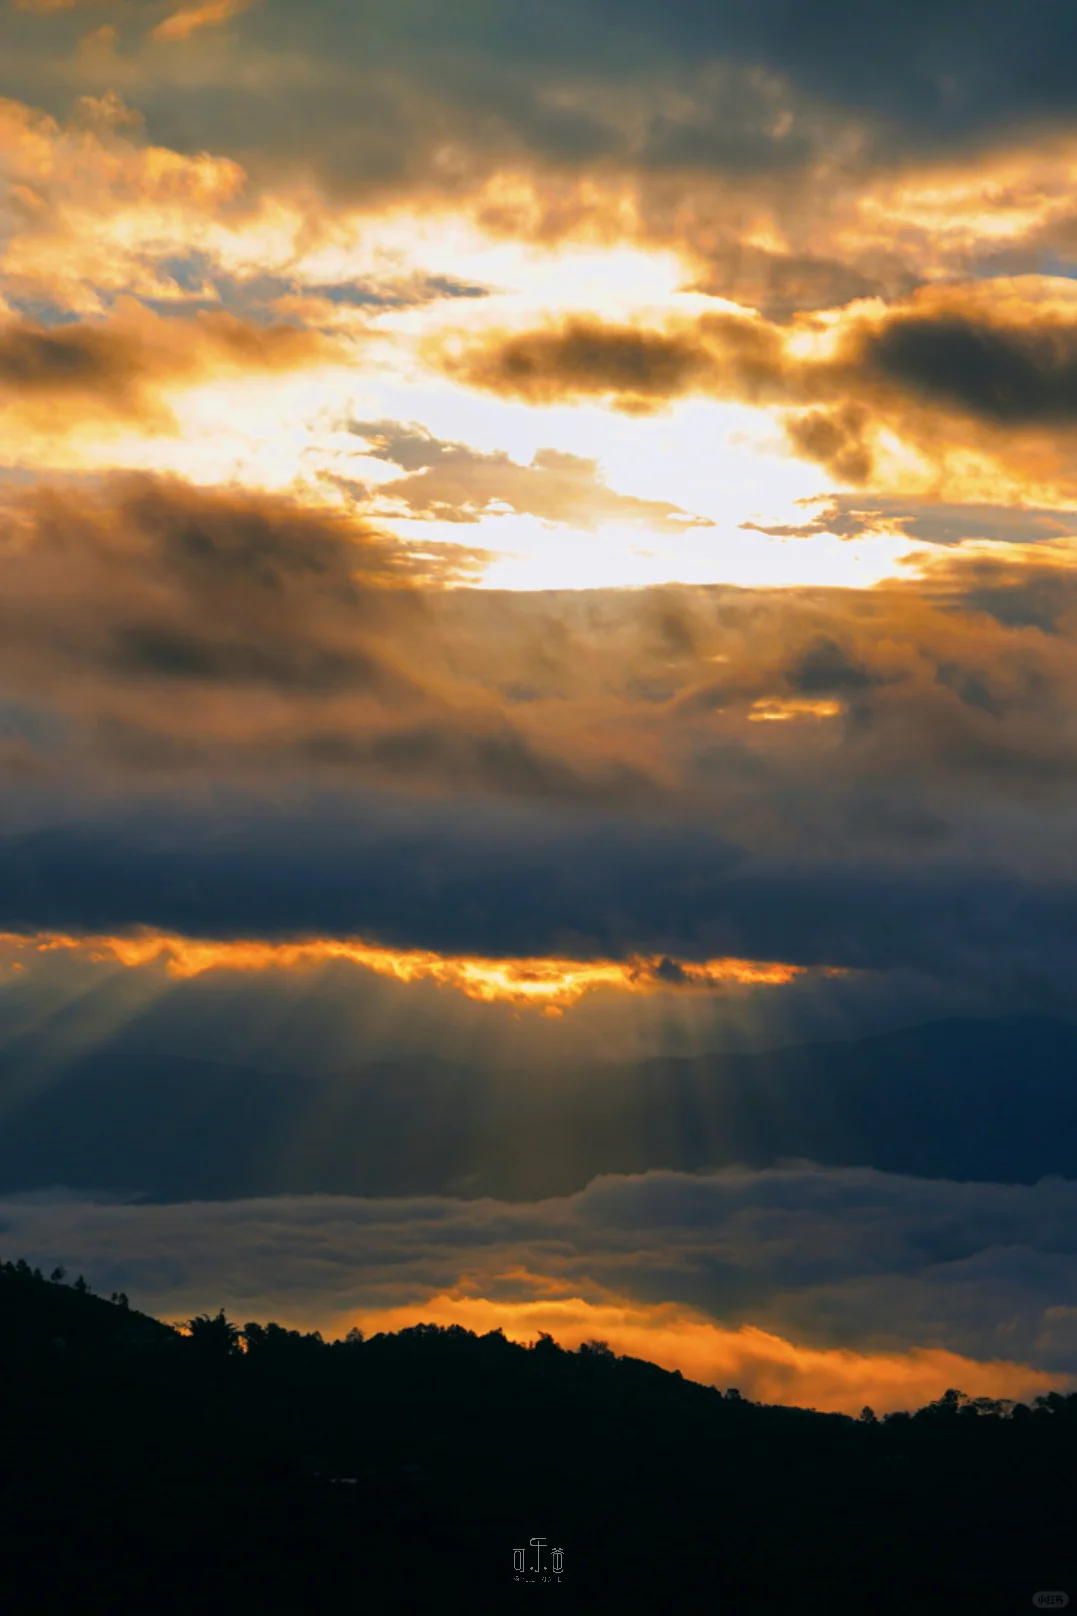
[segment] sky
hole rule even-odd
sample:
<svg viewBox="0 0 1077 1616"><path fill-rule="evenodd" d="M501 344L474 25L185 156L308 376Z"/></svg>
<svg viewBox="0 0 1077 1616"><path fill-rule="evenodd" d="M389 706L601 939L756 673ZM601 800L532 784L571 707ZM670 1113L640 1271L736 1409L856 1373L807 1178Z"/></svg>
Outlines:
<svg viewBox="0 0 1077 1616"><path fill-rule="evenodd" d="M915 1406L947 1388L1014 1398L1077 1385L1073 994L1077 971L1077 17L1063 0L801 5L788 0L392 0L0 0L0 1231L8 1256L61 1264L169 1319L208 1309L338 1333L429 1320L610 1345L759 1398L851 1411Z"/></svg>

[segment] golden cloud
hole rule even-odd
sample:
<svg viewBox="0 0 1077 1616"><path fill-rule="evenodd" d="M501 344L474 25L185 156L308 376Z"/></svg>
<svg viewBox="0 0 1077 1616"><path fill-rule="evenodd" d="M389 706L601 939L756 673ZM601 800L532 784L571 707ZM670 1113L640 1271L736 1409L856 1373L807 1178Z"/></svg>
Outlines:
<svg viewBox="0 0 1077 1616"><path fill-rule="evenodd" d="M976 282L986 276L1036 273L1047 256L1070 259L1077 234L1074 194L1077 152L1072 133L1062 127L991 144L991 149L878 165L866 154L851 162L839 155L859 140L848 125L823 137L812 169L780 181L772 172L738 173L735 164L652 166L623 157L585 171L504 152L493 173L481 176L468 205L486 229L507 237L543 241L629 242L677 252L685 262L688 284L783 322L805 312L837 309L864 298L903 299L924 283Z"/></svg>
<svg viewBox="0 0 1077 1616"><path fill-rule="evenodd" d="M699 814L750 846L774 823L773 797L792 802L812 779L812 801L863 790L922 789L987 774L1004 794L1035 773L1062 788L1077 767L1070 728L1058 716L1077 679L1070 625L1077 622L1077 560L1067 539L1043 540L1031 559L1025 547L948 551L922 578L865 591L744 591L689 589L527 596L437 587L469 578L477 556L460 546L413 545L373 530L341 510L237 489L198 489L177 478L116 477L8 486L0 496L0 682L22 702L45 703L63 716L74 750L70 755L9 735L2 750L11 770L50 773L79 759L96 772L149 775L390 782L409 791L474 790L529 799ZM731 747L721 769L706 762Z"/></svg>
<svg viewBox="0 0 1077 1616"><path fill-rule="evenodd" d="M527 1343L545 1331L567 1349L598 1338L619 1354L641 1358L705 1384L736 1387L751 1400L857 1414L866 1403L879 1413L922 1406L956 1385L972 1396L1024 1400L1071 1383L1071 1379L1008 1360L979 1361L944 1349L916 1347L902 1351L866 1352L836 1347L807 1347L753 1326L725 1327L698 1311L670 1304L647 1306L615 1299L599 1303L563 1293L563 1285L548 1286L555 1294L523 1302L504 1301L473 1294L470 1285L436 1295L421 1303L359 1312L332 1323L356 1325L367 1334L400 1330L419 1323L457 1324L480 1333L500 1329L511 1339ZM541 1278L528 1275L533 1290L542 1290Z"/></svg>
<svg viewBox="0 0 1077 1616"><path fill-rule="evenodd" d="M153 29L151 37L164 42L182 41L204 28L220 26L251 7L258 0L205 0L202 4L180 10L167 18Z"/></svg>
<svg viewBox="0 0 1077 1616"><path fill-rule="evenodd" d="M993 477L995 497L1045 502L1077 499L1071 452L1077 433L1077 290L1068 282L1028 277L1002 283L923 287L902 302L854 304L840 316L779 326L757 317L729 313L674 320L656 328L580 315L528 331L493 333L471 342L457 332L428 341L429 359L463 384L537 405L595 397L634 414L657 409L682 396L703 395L781 411L793 450L822 464L843 482L928 491L941 498L977 498ZM887 437L897 442L905 459L886 448Z"/></svg>
<svg viewBox="0 0 1077 1616"><path fill-rule="evenodd" d="M93 432L111 420L135 421L144 431L167 432L177 430L165 394L216 377L250 374L276 374L342 359L342 351L326 336L285 324L262 325L223 311L201 311L185 320L161 318L133 300L121 299L113 316L106 320L49 326L18 319L0 323L0 407L11 420L38 430Z"/></svg>
<svg viewBox="0 0 1077 1616"><path fill-rule="evenodd" d="M603 521L634 523L657 531L680 532L691 526L713 526L711 522L691 515L670 502L644 499L619 493L607 485L598 461L549 448L536 450L529 465L520 465L504 452L481 452L461 443L440 441L421 428L385 421L351 424L349 430L366 440L369 456L407 469L407 475L379 484L372 494L372 510L396 514L401 507L407 515L457 522L473 522L506 510L535 516L548 523L592 530Z"/></svg>
<svg viewBox="0 0 1077 1616"><path fill-rule="evenodd" d="M74 9L87 5L105 3L105 0L10 0L15 9L40 13L44 14Z"/></svg>
<svg viewBox="0 0 1077 1616"><path fill-rule="evenodd" d="M430 981L482 1002L502 1002L558 1015L598 988L644 995L677 992L709 995L735 989L784 985L808 974L843 975L842 971L809 972L807 968L782 963L727 959L696 962L635 956L626 960L498 959L447 956L426 950L393 950L355 938L310 938L286 942L255 940L200 940L143 930L129 936L93 936L0 934L0 945L21 955L59 951L78 952L91 961L113 961L131 969L161 963L173 979L189 980L210 972L258 972L315 968L340 961L401 982Z"/></svg>
<svg viewBox="0 0 1077 1616"><path fill-rule="evenodd" d="M185 154L145 141L141 117L111 90L103 95L81 97L65 124L20 102L0 99L0 176L6 183L6 202L0 213L3 238L1 264L5 293L32 305L50 304L75 314L100 314L108 308L110 296L128 292L148 297L168 297L171 285L155 260L199 249L220 225L221 211L236 202L247 180L244 170L235 161L201 152Z"/></svg>

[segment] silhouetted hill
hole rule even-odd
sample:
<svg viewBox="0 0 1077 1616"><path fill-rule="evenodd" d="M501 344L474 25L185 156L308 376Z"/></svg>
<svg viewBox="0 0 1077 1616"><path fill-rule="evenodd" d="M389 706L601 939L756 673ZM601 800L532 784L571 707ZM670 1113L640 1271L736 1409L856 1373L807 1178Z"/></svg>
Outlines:
<svg viewBox="0 0 1077 1616"><path fill-rule="evenodd" d="M370 1063L330 1077L286 1075L105 1047L37 1081L10 1050L0 1062L0 1193L60 1184L79 1189L139 1191L160 1199L221 1198L281 1193L460 1194L525 1199L572 1192L600 1173L746 1164L759 1167L797 1158L835 1166L869 1166L910 1175L1029 1183L1051 1173L1077 1179L1077 1025L1035 1018L949 1020L847 1043L816 1044L760 1053L653 1060L630 1066L572 1066L540 1075L492 1074L433 1059Z"/></svg>
<svg viewBox="0 0 1077 1616"><path fill-rule="evenodd" d="M0 1427L4 1432L0 1554L10 1610L101 1609L163 1613L239 1609L304 1615L327 1607L381 1612L534 1610L776 1612L996 1615L1028 1610L1037 1590L1077 1589L1077 1553L1072 1526L1077 1495L1077 1396L1040 1398L1033 1408L967 1400L955 1392L915 1414L876 1422L752 1404L594 1345L566 1353L546 1337L530 1347L435 1326L329 1343L270 1325L238 1329L222 1316L197 1319L188 1335L10 1264L0 1267ZM564 1556L559 1585L518 1581L513 1553L539 1538Z"/></svg>

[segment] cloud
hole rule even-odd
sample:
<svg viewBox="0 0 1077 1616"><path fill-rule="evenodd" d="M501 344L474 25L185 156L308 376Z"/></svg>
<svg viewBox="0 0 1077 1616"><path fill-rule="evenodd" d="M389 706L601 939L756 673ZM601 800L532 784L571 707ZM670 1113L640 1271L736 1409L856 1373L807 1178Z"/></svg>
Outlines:
<svg viewBox="0 0 1077 1616"><path fill-rule="evenodd" d="M499 1328L509 1339L531 1344L544 1331L569 1351L599 1338L616 1353L653 1362L703 1384L735 1388L753 1401L858 1415L865 1403L879 1413L919 1407L939 1397L943 1389L958 1386L969 1395L1027 1401L1059 1386L1059 1376L1006 1360L981 1361L936 1348L914 1347L905 1352L858 1352L843 1348L810 1348L750 1325L728 1330L695 1311L668 1305L637 1307L620 1300L592 1302L577 1298L514 1302L449 1292L415 1305L354 1314L354 1322L366 1335L409 1328L417 1323L459 1326L479 1334Z"/></svg>
<svg viewBox="0 0 1077 1616"><path fill-rule="evenodd" d="M56 703L67 713L76 755L84 744L106 767L193 778L237 764L259 776L381 781L596 803L614 795L628 802L653 795L654 784L634 757L525 731L477 679L466 684L453 670L451 640L432 617L436 599L416 585L466 576L478 557L460 546L409 546L341 515L279 496L194 488L178 479L118 478L14 489L3 513L15 543L6 557L8 632L0 675L29 699Z"/></svg>
<svg viewBox="0 0 1077 1616"><path fill-rule="evenodd" d="M595 318L580 316L548 329L506 336L468 347L458 354L432 342L431 353L441 348L442 362L450 375L466 384L540 405L583 396L612 397L620 407L639 412L663 404L672 398L703 389L714 370L711 358L689 330L661 332L609 325Z"/></svg>
<svg viewBox="0 0 1077 1616"><path fill-rule="evenodd" d="M926 308L894 313L866 338L863 353L864 369L900 389L941 408L1001 427L1065 426L1077 418L1077 323L1073 307L1042 310L1034 300L1027 309L979 305L965 290L960 303L951 293L916 300Z"/></svg>
<svg viewBox="0 0 1077 1616"><path fill-rule="evenodd" d="M105 3L105 0L12 0L15 9L19 10L36 12L45 14L70 10L85 5Z"/></svg>
<svg viewBox="0 0 1077 1616"><path fill-rule="evenodd" d="M827 532L849 540L868 534L897 533L934 546L957 546L973 541L1019 546L1046 544L1077 536L1077 512L1063 509L1045 509L913 499L876 494L870 491L853 494L824 495L800 502L806 510L815 505L822 507L800 524L770 524L746 523L742 526L777 537L810 537Z"/></svg>
<svg viewBox="0 0 1077 1616"><path fill-rule="evenodd" d="M204 28L221 26L247 9L258 0L204 0L204 3L179 10L168 17L151 31L151 37L164 42L182 41Z"/></svg>
<svg viewBox="0 0 1077 1616"><path fill-rule="evenodd" d="M0 934L0 946L31 955L69 949L94 962L113 961L134 968L161 962L174 980L188 980L210 972L264 972L308 969L339 960L403 982L431 980L481 1002L506 1002L558 1014L593 990L604 988L645 995L674 992L714 994L751 987L784 985L805 974L804 968L769 962L730 959L683 963L667 958L631 958L627 960L497 959L444 956L424 951L383 949L356 938L312 938L280 944L259 940L202 941L145 932L112 937L41 935L31 938Z"/></svg>
<svg viewBox="0 0 1077 1616"><path fill-rule="evenodd" d="M234 490L200 490L179 480L133 475L67 485L35 485L13 493L5 510L10 532L23 540L6 558L13 594L36 607L36 620L10 618L9 650L31 680L35 668L51 687L50 662L61 683L79 666L119 685L146 680L176 687L253 686L295 694L326 694L349 689L407 692L410 681L362 644L381 612L415 610L414 598L385 588L422 575L429 562L398 543L332 512L306 508L289 499ZM246 358L248 333L240 328L238 350ZM224 332L227 345L237 333L230 321ZM260 355L261 332L252 345Z"/></svg>
<svg viewBox="0 0 1077 1616"><path fill-rule="evenodd" d="M464 444L439 441L422 427L386 422L351 422L348 429L366 441L368 456L403 467L409 475L376 485L372 510L392 514L395 505L402 505L408 515L460 522L475 522L506 509L538 518L548 523L593 530L599 523L613 521L640 524L657 531L678 532L692 526L713 526L704 519L691 516L674 504L620 494L606 486L597 461L549 448L536 451L529 465L520 465L503 452L483 453Z"/></svg>
<svg viewBox="0 0 1077 1616"><path fill-rule="evenodd" d="M137 422L145 431L175 431L175 422L166 404L166 392L217 376L276 373L326 363L340 356L326 337L285 324L263 325L245 321L227 312L200 312L184 323L163 319L132 301L121 301L112 319L46 327L24 319L0 323L0 409L35 429L92 430L110 418Z"/></svg>
<svg viewBox="0 0 1077 1616"><path fill-rule="evenodd" d="M863 296L899 297L922 281L1030 272L1073 261L1073 97L1063 71L1073 32L1061 0L1040 10L1035 43L1023 37L1000 2L972 23L964 0L955 0L912 23L865 23L844 3L810 28L793 21L783 0L747 12L729 0L708 15L687 0L670 10L645 0L613 12L606 0L546 6L540 24L513 0L496 0L487 28L424 0L410 0L373 19L336 0L311 0L299 18L289 0L264 0L235 32L209 26L239 13L239 0L211 0L167 14L143 40L125 39L121 62L86 51L65 53L64 82L97 95L124 76L160 140L171 142L174 157L227 151L247 165L260 196L317 195L331 212L357 203L458 201L496 228L546 240L573 235L670 245L689 261L695 283L784 319L802 309L829 308ZM53 104L56 54L85 27L86 7L72 5L49 17L49 49L27 37L26 11L8 11L4 47L7 92ZM199 61L199 104L159 44L182 36Z"/></svg>
<svg viewBox="0 0 1077 1616"><path fill-rule="evenodd" d="M984 855L953 847L953 832L932 826L921 802L877 789L840 801L843 848L821 858L809 817L804 852L792 856L734 845L711 829L612 812L617 786L610 780L604 800L575 778L496 773L483 757L461 773L447 802L445 768L421 783L442 788L432 800L352 792L322 801L277 775L268 801L231 794L206 806L145 796L120 809L81 793L78 812L47 808L39 779L32 829L10 808L0 855L5 930L119 934L141 925L195 939L365 938L385 948L484 958L615 960L638 954L695 962L724 957L881 971L905 970L992 990L998 1004L1064 1005L1074 976L1073 930L1077 890L1054 815L1013 816L1043 872L991 868ZM987 726L998 720L939 680L937 696ZM751 804L757 819L774 812L756 797ZM531 799L527 814L497 804ZM540 808L543 802L562 805L551 823ZM793 724L755 727L785 735Z"/></svg>
<svg viewBox="0 0 1077 1616"><path fill-rule="evenodd" d="M709 245L692 231L683 244L698 253L704 267L692 290L725 298L761 312L767 318L784 321L799 312L835 308L886 290L898 276L872 275L856 265L800 251L773 252L734 239L726 245ZM661 230L660 220L655 218L656 234Z"/></svg>
<svg viewBox="0 0 1077 1616"><path fill-rule="evenodd" d="M824 635L813 640L800 651L787 671L788 682L793 689L807 695L846 695L864 690L879 682L879 676L872 673L852 659L844 648L836 641Z"/></svg>
<svg viewBox="0 0 1077 1616"><path fill-rule="evenodd" d="M519 595L443 587L468 577L476 556L462 547L402 543L341 512L286 497L126 476L7 484L0 506L0 756L9 784L1 849L4 928L119 936L140 925L193 939L342 938L479 959L744 959L874 970L911 969L950 981L990 983L1004 1004L1061 993L1073 975L1074 860L1064 829L1077 775L1072 723L1077 573L1050 541L1030 561L1001 544L988 556L945 548L923 577L869 591L686 589ZM391 453L438 461L441 445L413 434Z"/></svg>
<svg viewBox="0 0 1077 1616"><path fill-rule="evenodd" d="M221 25L246 10L259 0L204 0L204 3L181 9L168 16L151 30L150 37L167 42L183 40L202 29ZM11 0L14 9L49 15L104 4L107 0ZM153 0L134 0L144 10L157 9Z"/></svg>
<svg viewBox="0 0 1077 1616"><path fill-rule="evenodd" d="M117 296L166 297L177 290L156 262L207 244L221 228L223 212L238 202L247 178L237 162L199 150L188 155L146 140L142 116L106 84L95 94L79 96L64 123L17 100L0 100L0 172L7 184L0 212L0 267L4 294L14 309L52 319L107 314Z"/></svg>
<svg viewBox="0 0 1077 1616"><path fill-rule="evenodd" d="M633 414L658 409L679 397L705 395L781 411L792 449L846 483L888 485L960 501L964 487L995 475L1001 496L1077 493L1069 466L1069 436L1077 427L1077 301L1071 285L1029 277L1006 284L926 287L892 306L858 305L820 331L807 319L790 330L748 315L716 314L650 328L580 315L527 332L497 333L469 342L456 334L430 339L428 353L454 380L536 405L596 397ZM919 464L888 461L883 440L889 433Z"/></svg>
<svg viewBox="0 0 1077 1616"><path fill-rule="evenodd" d="M122 1287L137 1304L175 1316L225 1304L232 1313L342 1331L359 1318L368 1329L425 1319L502 1325L525 1340L548 1328L572 1344L600 1324L614 1344L756 1396L858 1410L870 1385L881 1407L910 1406L966 1375L965 1390L1016 1396L1067 1383L1077 1367L1074 1309L1073 1185L1058 1180L1027 1187L920 1181L871 1172L791 1169L692 1176L665 1173L598 1179L576 1196L533 1203L316 1197L165 1205L111 1204L64 1196L11 1197L0 1204L6 1248L41 1264L61 1262L105 1291Z"/></svg>

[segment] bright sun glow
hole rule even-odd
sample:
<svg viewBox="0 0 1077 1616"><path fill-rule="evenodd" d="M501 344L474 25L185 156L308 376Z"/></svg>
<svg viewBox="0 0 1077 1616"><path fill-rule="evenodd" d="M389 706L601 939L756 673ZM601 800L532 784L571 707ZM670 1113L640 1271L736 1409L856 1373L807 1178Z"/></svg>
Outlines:
<svg viewBox="0 0 1077 1616"><path fill-rule="evenodd" d="M485 233L461 214L346 215L309 246L294 210L266 205L243 223L206 225L197 248L214 252L229 274L272 273L295 289L280 299L279 318L319 324L339 353L289 372L256 376L214 374L160 385L164 415L153 428L89 414L65 436L41 422L16 425L8 434L8 463L39 471L99 472L119 468L169 472L205 486L234 482L319 503L354 503L400 474L401 466L371 457L349 423L384 420L408 424L444 442L527 465L548 450L593 460L603 485L619 495L673 505L684 514L683 525L620 521L609 511L585 525L551 521L494 504L465 518L378 513L377 525L417 544L465 542L492 555L471 581L481 587L521 590L725 583L748 587L815 586L868 587L894 574L915 547L894 533L866 533L853 543L823 532L800 538L771 537L742 525L791 526L804 519L797 502L830 492L833 482L821 468L793 456L772 411L705 399L684 399L651 416L629 416L595 403L535 407L468 389L432 370L420 354L425 338L465 325L471 340L485 329L518 329L564 314L599 310L601 318L656 324L731 308L720 300L685 290L686 266L677 253L620 245L536 246ZM162 224L157 203L144 215L129 211L107 221L108 246L137 257ZM335 285L370 287L370 303L328 302L320 289ZM482 295L418 297L414 288L427 282ZM196 277L192 293L175 287L175 305L207 293ZM226 170L213 181L227 189L234 177Z"/></svg>
<svg viewBox="0 0 1077 1616"><path fill-rule="evenodd" d="M470 999L535 1008L557 1016L596 988L639 994L680 992L712 994L731 988L781 986L809 973L806 966L728 958L696 962L637 956L625 960L497 959L445 956L422 950L392 950L354 939L319 938L283 943L244 940L206 941L144 931L125 937L76 937L53 933L26 938L13 933L0 937L0 944L16 953L72 950L94 961L113 960L127 968L162 963L174 979L191 979L212 971L254 972L312 967L340 960L402 982L428 980L457 990ZM846 973L830 968L813 974L840 975Z"/></svg>

